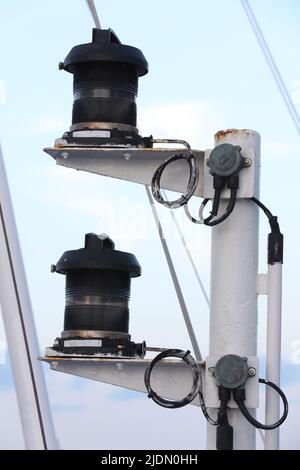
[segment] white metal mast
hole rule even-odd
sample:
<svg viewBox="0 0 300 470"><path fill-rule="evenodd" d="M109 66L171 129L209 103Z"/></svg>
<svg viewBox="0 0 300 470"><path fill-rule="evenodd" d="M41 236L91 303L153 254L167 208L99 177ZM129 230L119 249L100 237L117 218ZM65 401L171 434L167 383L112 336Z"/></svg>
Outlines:
<svg viewBox="0 0 300 470"><path fill-rule="evenodd" d="M211 263L210 340L209 355L219 357L228 354L234 354L247 357L257 355L257 284L258 262L258 238L259 222L258 209L252 201L243 198L237 200L233 213L224 223L212 228L211 249ZM255 195L259 196L260 137L257 132L246 130L228 130L230 131L217 133L215 139L215 144L228 143L241 146L242 150L253 149L255 156L255 160L256 182ZM242 415L239 409L229 409L229 420L234 429L234 449L255 449L255 428L248 423ZM208 449L214 449L216 444L215 427L209 425L208 434ZM226 206L225 200L222 207Z"/></svg>

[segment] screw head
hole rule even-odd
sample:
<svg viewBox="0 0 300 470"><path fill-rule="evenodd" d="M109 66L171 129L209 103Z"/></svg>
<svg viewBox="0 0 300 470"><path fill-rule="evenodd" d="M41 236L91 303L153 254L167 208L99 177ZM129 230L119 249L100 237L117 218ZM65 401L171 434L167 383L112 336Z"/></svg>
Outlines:
<svg viewBox="0 0 300 470"><path fill-rule="evenodd" d="M244 158L243 163L243 167L250 167L252 163L252 160L249 158Z"/></svg>
<svg viewBox="0 0 300 470"><path fill-rule="evenodd" d="M125 152L124 155L125 160L127 160L127 161L131 159L132 155L130 152Z"/></svg>
<svg viewBox="0 0 300 470"><path fill-rule="evenodd" d="M250 377L254 377L256 374L256 369L252 367L251 366L248 370L248 376Z"/></svg>

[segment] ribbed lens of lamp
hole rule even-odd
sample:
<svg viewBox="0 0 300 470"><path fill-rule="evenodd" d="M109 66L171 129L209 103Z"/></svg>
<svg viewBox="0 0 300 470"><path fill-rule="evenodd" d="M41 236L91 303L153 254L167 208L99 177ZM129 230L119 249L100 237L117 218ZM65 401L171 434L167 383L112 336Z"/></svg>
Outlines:
<svg viewBox="0 0 300 470"><path fill-rule="evenodd" d="M64 330L95 330L128 333L129 321L130 278L128 273L108 270L82 270L67 273L66 280L66 300L64 324Z"/></svg>
<svg viewBox="0 0 300 470"><path fill-rule="evenodd" d="M117 123L129 125L136 127L136 99L138 88L138 80L137 69L134 65L109 62L88 62L74 67L74 83L73 88L74 96L72 124L94 122Z"/></svg>

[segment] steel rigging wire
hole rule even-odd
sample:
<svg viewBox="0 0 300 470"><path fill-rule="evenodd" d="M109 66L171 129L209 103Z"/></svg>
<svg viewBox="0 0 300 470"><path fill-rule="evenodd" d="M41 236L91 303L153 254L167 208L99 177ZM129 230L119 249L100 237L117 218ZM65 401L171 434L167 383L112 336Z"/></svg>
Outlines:
<svg viewBox="0 0 300 470"><path fill-rule="evenodd" d="M248 0L241 0L241 3L249 21L251 27L255 35L265 59L268 64L273 77L276 83L280 93L284 101L298 133L300 136L300 120L299 115L295 107L285 84L283 80L277 65L274 59L267 42L264 36L254 13L250 5Z"/></svg>
<svg viewBox="0 0 300 470"><path fill-rule="evenodd" d="M169 250L162 228L159 218L152 196L150 189L146 185L145 187L150 206L152 211L156 226L158 230L161 242L171 276L183 316L189 336L197 361L202 361L202 357L195 333L192 324L189 314L180 285L172 259Z"/></svg>
<svg viewBox="0 0 300 470"><path fill-rule="evenodd" d="M170 213L175 226L178 232L182 242L184 248L192 268L197 279L198 283L206 302L208 307L210 306L209 298L201 278L199 273L194 262L190 251L188 247L188 245L182 231L181 230L173 211L170 212ZM165 190L162 190L162 193L165 200L167 200L167 196Z"/></svg>
<svg viewBox="0 0 300 470"><path fill-rule="evenodd" d="M101 25L97 12L95 5L93 0L86 0L87 4L94 21L96 28L101 29Z"/></svg>

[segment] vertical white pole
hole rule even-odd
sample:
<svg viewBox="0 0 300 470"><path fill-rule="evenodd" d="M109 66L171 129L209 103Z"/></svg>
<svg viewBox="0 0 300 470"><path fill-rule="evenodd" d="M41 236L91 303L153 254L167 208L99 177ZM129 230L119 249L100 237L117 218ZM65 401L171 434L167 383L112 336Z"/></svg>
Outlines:
<svg viewBox="0 0 300 470"><path fill-rule="evenodd" d="M56 441L41 364L37 359L39 351L37 338L26 279L12 206L1 149L0 147L0 302L12 366L22 426L25 444L26 448L34 450L56 449Z"/></svg>
<svg viewBox="0 0 300 470"><path fill-rule="evenodd" d="M258 209L252 201L238 198L234 211L226 221L212 229L211 256L211 293L210 316L210 342L209 355L214 356L222 356L228 354L235 354L244 357L257 355L257 284L258 262L258 236L259 224ZM218 132L215 137L215 145L226 143L241 146L242 150L248 148L254 149L255 158L252 163L255 167L257 185L255 196L259 197L260 137L258 133L248 130L231 130ZM255 428L247 422L238 409L230 409L228 414L230 422L234 430L234 449L255 449ZM208 449L216 449L216 432L215 427L208 425ZM220 211L226 207L228 201L222 201Z"/></svg>
<svg viewBox="0 0 300 470"><path fill-rule="evenodd" d="M268 292L267 335L266 364L266 378L280 387L281 341L281 315L282 293L282 263L276 263L268 266ZM280 414L280 398L277 392L270 387L266 387L266 408L265 412L266 424L270 424L278 421ZM265 450L279 450L279 428L276 429L265 432Z"/></svg>

